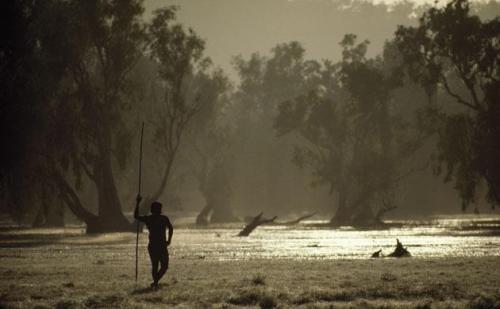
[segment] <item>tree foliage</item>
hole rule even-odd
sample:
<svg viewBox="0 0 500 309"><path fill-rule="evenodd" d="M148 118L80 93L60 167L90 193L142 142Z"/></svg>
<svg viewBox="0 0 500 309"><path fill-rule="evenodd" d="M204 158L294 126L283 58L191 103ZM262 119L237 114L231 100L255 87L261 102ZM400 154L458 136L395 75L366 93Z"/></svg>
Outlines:
<svg viewBox="0 0 500 309"><path fill-rule="evenodd" d="M500 203L500 165L498 161L500 154L499 140L500 136L500 72L499 68L500 52L500 17L485 21L471 13L470 3L466 0L454 0L442 8L432 8L425 12L416 27L399 27L396 33L395 41L403 55L409 75L425 89L429 95L434 97L443 92L454 99L458 107L452 112L439 105L434 106L434 116L437 121L433 123L438 134L436 169L437 174L445 173L445 180L449 181L453 179L463 201L464 209L477 199L477 193L483 182L487 187L487 199L494 205Z"/></svg>
<svg viewBox="0 0 500 309"><path fill-rule="evenodd" d="M255 53L248 60L238 56L235 60L235 65L240 77L240 83L233 97L235 108L233 112L236 125L236 133L240 138L234 143L232 150L236 158L237 173L245 180L242 184L240 193L249 203L250 207L257 205L263 209L267 207L288 207L293 204L303 208L301 201L296 197L303 195L307 182L289 160L294 137L277 137L273 128L274 119L278 113L278 106L280 102L287 100L312 89L312 81L315 77L315 68L319 64L315 61L305 60L305 50L299 42L289 42L276 45L271 51L270 55L266 56ZM297 196L291 196L287 192L296 192Z"/></svg>
<svg viewBox="0 0 500 309"><path fill-rule="evenodd" d="M189 123L202 106L201 93L205 91L203 82L199 82L210 67L210 60L203 57L204 41L197 36L192 29L185 30L181 25L175 22L176 7L169 7L155 11L152 23L148 26L149 44L149 56L157 68L157 74L156 87L162 94L156 105L154 118L155 138L161 158L164 164L160 182L150 198L154 200L158 199L167 187L176 156Z"/></svg>
<svg viewBox="0 0 500 309"><path fill-rule="evenodd" d="M47 195L47 188L39 189L40 195L58 196L66 203L75 215L86 223L88 232L131 230L132 226L123 214L116 181L117 170L126 168L131 148L133 122L127 114L132 110L140 110L143 87L138 87L136 67L148 55L157 71L156 82L165 94L162 107L158 112L156 137L160 139L168 171L172 165L174 153L178 149L183 128L199 107L193 94L204 89L186 90L200 85L190 85L196 73L194 67L201 72L207 67L201 56L205 44L192 30L186 31L179 24L175 24L175 8L167 8L157 11L151 23L147 25L141 20L144 9L141 0L110 1L100 0L84 1L80 0L54 1L21 1L6 5L13 16L11 22L13 32L21 35L10 35L0 54L2 62L2 78L9 85L8 75L20 77L10 81L12 89L1 94L11 103L3 115L18 115L25 125L9 143L15 146L4 162L15 161L11 169L5 169L3 180L14 179L8 189L11 196L19 186L23 191L28 185L20 182L22 171L28 170L52 191ZM93 191L86 183L94 185L97 196L97 214L81 197L82 189ZM16 123L5 121L7 131L15 129Z"/></svg>
<svg viewBox="0 0 500 309"><path fill-rule="evenodd" d="M335 64L326 61L316 72L316 89L280 104L280 112L274 125L279 134L296 133L305 140L296 147L294 161L298 166L310 168L315 176L315 185L327 185L332 193L336 193L338 199L336 216L331 221L335 224L372 224L374 217L370 208L378 203L381 209L392 203L395 184L411 170L403 167L406 159L414 153L420 144L420 139L407 121L392 112L391 92L400 85L400 78L391 72L387 73L385 61L381 56L371 59L366 57L368 41L356 44L356 35L346 35L341 43L343 47L342 61Z"/></svg>
<svg viewBox="0 0 500 309"><path fill-rule="evenodd" d="M236 137L234 133L234 124L227 113L230 106L229 81L222 71L217 70L209 74L199 74L198 83L203 86L202 107L191 123L188 134L188 146L191 151L188 155L198 183L198 187L205 200L205 205L197 219L197 224L203 225L212 222L228 222L237 221L232 208L232 193L231 175L233 168L233 159L229 150Z"/></svg>
<svg viewBox="0 0 500 309"><path fill-rule="evenodd" d="M0 49L0 79L2 86L0 97L2 104L0 115L0 122L3 148L1 159L0 186L10 213L19 221L34 208L43 208L42 205L50 205L53 209L60 199L55 192L53 183L45 177L46 169L44 165L47 157L53 156L56 152L57 147L46 147L45 138L52 124L47 115L49 102L53 101L63 80L68 61L68 55L63 52L68 46L63 38L68 36L69 24L65 17L67 4L49 0L47 1L17 1L3 2L1 6L2 18L5 22L5 27L2 27L2 41Z"/></svg>

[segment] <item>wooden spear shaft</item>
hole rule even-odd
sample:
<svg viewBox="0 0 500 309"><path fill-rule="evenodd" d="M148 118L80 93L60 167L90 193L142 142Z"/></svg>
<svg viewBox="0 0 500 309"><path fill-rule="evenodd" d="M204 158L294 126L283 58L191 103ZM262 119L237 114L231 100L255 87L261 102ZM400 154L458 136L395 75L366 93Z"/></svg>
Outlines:
<svg viewBox="0 0 500 309"><path fill-rule="evenodd" d="M141 190L142 167L143 139L144 126L144 122L142 122L141 132L140 143L140 150L139 165L139 169L138 190L138 196L140 196ZM136 249L135 270L135 281L137 284L138 278L138 253L139 233L140 224L139 226L139 220L136 220ZM137 201L136 207L138 208L139 206L139 202Z"/></svg>

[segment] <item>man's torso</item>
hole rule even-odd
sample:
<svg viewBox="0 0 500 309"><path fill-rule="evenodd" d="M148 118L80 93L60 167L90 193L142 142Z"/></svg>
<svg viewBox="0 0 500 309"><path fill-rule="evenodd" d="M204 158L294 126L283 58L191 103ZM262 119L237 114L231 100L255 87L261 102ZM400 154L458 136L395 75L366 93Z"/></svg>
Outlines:
<svg viewBox="0 0 500 309"><path fill-rule="evenodd" d="M152 245L166 245L166 231L170 224L168 217L161 215L148 215L150 216L145 216L143 220L147 227L149 231L149 243Z"/></svg>

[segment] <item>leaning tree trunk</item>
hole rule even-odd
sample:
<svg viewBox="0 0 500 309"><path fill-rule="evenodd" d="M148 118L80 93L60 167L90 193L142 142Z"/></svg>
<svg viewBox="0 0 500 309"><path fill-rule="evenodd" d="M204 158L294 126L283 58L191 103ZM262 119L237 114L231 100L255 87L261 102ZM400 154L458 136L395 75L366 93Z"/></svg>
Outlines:
<svg viewBox="0 0 500 309"><path fill-rule="evenodd" d="M246 237L250 235L258 226L269 223L274 222L274 220L278 217L276 216L272 217L274 218L262 218L263 214L263 212L262 212L257 215L257 216L253 218L251 222L246 225L239 233L238 236L242 237Z"/></svg>
<svg viewBox="0 0 500 309"><path fill-rule="evenodd" d="M76 217L85 222L87 227L86 233L98 233L135 231L135 226L124 217L121 206L116 187L112 169L111 146L111 141L109 132L103 132L100 142L99 152L100 156L93 162L93 169L92 174L89 174L96 187L98 198L98 214L96 215L87 210L82 204L74 188L68 182L53 161L49 173L60 192L61 197Z"/></svg>

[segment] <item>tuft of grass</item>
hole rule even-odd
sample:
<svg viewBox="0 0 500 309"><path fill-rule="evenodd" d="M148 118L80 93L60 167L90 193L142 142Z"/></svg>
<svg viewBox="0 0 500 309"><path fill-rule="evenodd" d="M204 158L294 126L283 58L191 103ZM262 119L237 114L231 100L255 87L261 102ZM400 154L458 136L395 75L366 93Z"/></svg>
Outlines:
<svg viewBox="0 0 500 309"><path fill-rule="evenodd" d="M415 309L431 309L432 307L432 301L428 301L430 300L423 302L422 303L418 303L415 305Z"/></svg>
<svg viewBox="0 0 500 309"><path fill-rule="evenodd" d="M329 302L340 301L344 302L351 301L355 299L355 295L344 290L340 290L336 291L332 290L314 289L315 290L310 290L303 293L297 298L294 301L295 304L300 305L308 303L321 302Z"/></svg>
<svg viewBox="0 0 500 309"><path fill-rule="evenodd" d="M262 296L262 292L258 290L252 289L245 289L238 294L232 296L228 299L228 303L235 305L247 306L254 305L255 305L261 300Z"/></svg>
<svg viewBox="0 0 500 309"><path fill-rule="evenodd" d="M265 279L267 278L262 274L260 273L257 274L255 274L251 279L251 283L256 286L261 285L265 285L266 283Z"/></svg>
<svg viewBox="0 0 500 309"><path fill-rule="evenodd" d="M469 302L468 307L468 308L473 309L485 309L500 308L500 296L485 295L481 295Z"/></svg>
<svg viewBox="0 0 500 309"><path fill-rule="evenodd" d="M55 309L69 309L78 308L79 305L77 301L67 299L64 299L59 301L54 305Z"/></svg>
<svg viewBox="0 0 500 309"><path fill-rule="evenodd" d="M89 308L93 308L112 307L119 307L120 303L123 301L123 297L116 295L99 296L95 295L95 296L88 297L84 302L84 305Z"/></svg>
<svg viewBox="0 0 500 309"><path fill-rule="evenodd" d="M389 282L398 280L397 279L397 278L394 274L390 273L383 273L381 276L381 280L384 281Z"/></svg>
<svg viewBox="0 0 500 309"><path fill-rule="evenodd" d="M144 297L143 300L150 303L162 303L163 301L163 297L159 296L152 296L148 297Z"/></svg>
<svg viewBox="0 0 500 309"><path fill-rule="evenodd" d="M278 304L275 298L271 295L265 295L260 299L259 304L260 308L263 309L269 309L276 308Z"/></svg>
<svg viewBox="0 0 500 309"><path fill-rule="evenodd" d="M33 306L33 309L49 309L53 308L53 307L46 304L37 304ZM0 308L9 308L7 307L2 307L2 305L0 302Z"/></svg>
<svg viewBox="0 0 500 309"><path fill-rule="evenodd" d="M66 282L68 283L64 283L63 286L63 287L70 288L74 288L75 286L73 282Z"/></svg>
<svg viewBox="0 0 500 309"><path fill-rule="evenodd" d="M257 305L261 308L266 309L276 308L278 306L278 302L277 298L273 295L263 290L254 288L247 289L243 289L236 295L231 296L227 301L229 304L241 306L253 306Z"/></svg>

